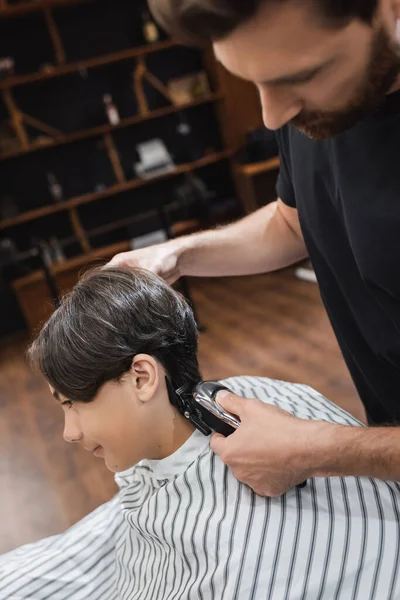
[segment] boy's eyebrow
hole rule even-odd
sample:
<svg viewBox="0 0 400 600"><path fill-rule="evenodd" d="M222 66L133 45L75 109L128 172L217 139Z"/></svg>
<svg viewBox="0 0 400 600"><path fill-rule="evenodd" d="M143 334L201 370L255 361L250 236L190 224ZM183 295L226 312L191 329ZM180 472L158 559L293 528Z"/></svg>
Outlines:
<svg viewBox="0 0 400 600"><path fill-rule="evenodd" d="M58 391L57 390L53 390L52 394L54 398L58 401L61 401L61 399Z"/></svg>

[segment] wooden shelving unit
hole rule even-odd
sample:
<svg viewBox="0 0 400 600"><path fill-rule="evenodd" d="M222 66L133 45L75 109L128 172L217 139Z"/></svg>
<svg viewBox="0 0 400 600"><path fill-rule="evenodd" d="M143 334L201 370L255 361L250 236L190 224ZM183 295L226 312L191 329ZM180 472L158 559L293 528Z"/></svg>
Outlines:
<svg viewBox="0 0 400 600"><path fill-rule="evenodd" d="M69 259L58 265L54 265L52 271L55 276L74 270L83 268L97 260L115 256L116 254L131 250L129 241L124 241L91 251L83 255ZM14 290L21 290L28 285L33 283L42 281L43 277L41 271L36 271L24 277L20 278L13 283ZM195 230L199 227L199 222L195 220L176 222L173 227L175 235L183 235L191 232Z"/></svg>
<svg viewBox="0 0 400 600"><path fill-rule="evenodd" d="M5 0L1 0L0 5L0 18L16 17L26 15L30 13L39 11L50 8L55 8L63 6L71 6L75 4L80 4L85 2L89 2L94 0L41 0L26 2L21 2L14 4L9 3Z"/></svg>
<svg viewBox="0 0 400 600"><path fill-rule="evenodd" d="M119 243L110 245L106 248L102 248L88 252L87 254L72 258L59 265L54 265L52 271L55 276L62 273L85 267L88 263L92 263L98 259L107 258L121 252L128 251L130 248L129 242L121 242ZM28 285L33 283L43 281L43 276L41 271L36 271L24 277L20 278L13 283L14 290L21 290Z"/></svg>
<svg viewBox="0 0 400 600"><path fill-rule="evenodd" d="M249 214L259 208L260 206L258 202L255 181L257 177L263 174L276 171L279 169L280 163L279 157L273 157L273 158L260 162L248 164L236 164L234 168L236 176L237 184L242 200L245 212Z"/></svg>
<svg viewBox="0 0 400 600"><path fill-rule="evenodd" d="M56 135L53 139L49 139L46 143L27 143L26 147L0 154L0 161L20 156L61 145L108 134L127 127L180 112L187 109L224 99L221 94L215 93L201 99L177 106L173 105L151 111L145 115L138 115L122 119L118 125L114 125L106 124L72 133L67 135Z"/></svg>
<svg viewBox="0 0 400 600"><path fill-rule="evenodd" d="M22 75L12 76L0 82L0 90L7 90L19 86L42 81L53 78L76 72L82 69L89 69L105 65L162 51L173 47L180 44L172 40L164 40L156 43L123 50L105 55L65 64L61 64L50 69L39 72Z"/></svg>
<svg viewBox="0 0 400 600"><path fill-rule="evenodd" d="M248 164L241 164L236 167L239 173L247 177L253 177L262 173L278 169L280 165L279 157L275 157L264 161Z"/></svg>
<svg viewBox="0 0 400 600"><path fill-rule="evenodd" d="M63 211L71 211L79 206L135 189L182 174L191 172L195 170L231 157L232 151L225 151L223 152L207 155L197 161L190 163L177 166L175 169L149 179L134 179L117 183L103 191L87 194L70 199L59 204L45 206L22 214L10 219L0 221L0 230L31 221L36 219Z"/></svg>
<svg viewBox="0 0 400 600"><path fill-rule="evenodd" d="M85 140L100 138L113 174L113 183L103 190L90 192L55 203L39 206L13 217L0 220L0 235L7 236L7 232L26 232L21 227L36 227L35 222L49 216L64 213L67 217L64 233L59 234L58 241L64 249L72 245L70 257L60 264L51 264L50 269L62 291L72 284L79 270L87 264L100 259L107 259L130 248L130 242L112 243L112 239L118 239L123 229L155 216L158 209L139 208L131 197L133 215L129 216L117 212L109 222L88 225L86 212L86 227L81 222L80 208L92 203L190 173L222 161L228 161L234 171L233 155L235 149L230 146L223 130L223 146L221 151L210 151L197 160L178 165L172 170L148 179L130 178L123 167L114 135L123 129L207 105L215 105L214 113L224 131L226 124L222 121L224 94L218 89L184 104L175 104L166 85L147 68L146 57L152 54L161 53L180 45L170 39L70 62L52 9L83 3L95 3L96 0L38 0L11 5L5 0L0 0L0 19L18 17L32 13L41 13L53 48L54 64L38 72L15 75L0 81L0 93L9 115L9 121L19 145L0 154L0 163L43 152ZM132 71L132 85L137 104L137 114L123 118L115 125L107 123L66 134L22 111L14 97L12 89L114 63L134 59L135 65ZM33 327L36 321L44 316L42 306L49 298L43 271L37 270L12 282L29 325ZM146 97L144 86L145 82L165 98L169 105L158 108L151 108ZM172 224L174 233L178 235L190 232L199 227L197 220ZM203 60L204 69L214 78L209 66L209 57L204 53ZM43 134L35 141L30 139L30 131L32 127ZM35 255L35 249L20 253L30 259ZM99 249L100 239L110 239L109 245ZM209 148L220 147L220 140L217 145L210 144ZM118 230L118 236L111 233ZM81 253L75 257L78 248Z"/></svg>

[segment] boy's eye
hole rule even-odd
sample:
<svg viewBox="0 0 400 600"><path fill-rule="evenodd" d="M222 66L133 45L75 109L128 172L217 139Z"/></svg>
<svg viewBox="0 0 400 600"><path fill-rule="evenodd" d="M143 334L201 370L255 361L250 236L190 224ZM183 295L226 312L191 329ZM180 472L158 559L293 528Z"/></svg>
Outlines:
<svg viewBox="0 0 400 600"><path fill-rule="evenodd" d="M69 410L72 407L73 403L73 401L67 400L61 403L62 406L66 406Z"/></svg>

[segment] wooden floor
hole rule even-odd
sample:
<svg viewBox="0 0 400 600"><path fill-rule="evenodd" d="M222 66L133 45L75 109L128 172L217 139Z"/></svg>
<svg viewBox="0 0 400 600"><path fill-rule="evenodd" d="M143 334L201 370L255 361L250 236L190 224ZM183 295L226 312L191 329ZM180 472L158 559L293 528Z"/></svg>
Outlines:
<svg viewBox="0 0 400 600"><path fill-rule="evenodd" d="M350 380L320 300L316 285L295 280L292 268L280 273L247 278L212 280L193 280L191 287L201 320L208 329L201 335L200 358L204 377L211 379L243 374L265 376L310 384L358 417L363 419L363 410ZM67 444L62 440L62 412L51 398L44 381L38 376L32 374L24 362L25 338L3 344L0 352L0 552L37 539L60 532L113 495L115 488L112 476L105 468L102 462L78 447Z"/></svg>

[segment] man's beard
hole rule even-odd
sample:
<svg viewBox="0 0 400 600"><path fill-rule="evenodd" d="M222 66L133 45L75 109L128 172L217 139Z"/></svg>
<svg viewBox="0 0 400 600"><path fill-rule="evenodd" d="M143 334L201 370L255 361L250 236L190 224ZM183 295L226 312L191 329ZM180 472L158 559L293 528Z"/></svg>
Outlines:
<svg viewBox="0 0 400 600"><path fill-rule="evenodd" d="M336 135L352 127L358 122L367 116L375 112L395 82L400 70L400 59L386 31L382 29L376 33L372 46L371 56L367 70L366 76L356 92L353 100L342 111L304 111L289 122L313 140L322 140Z"/></svg>

